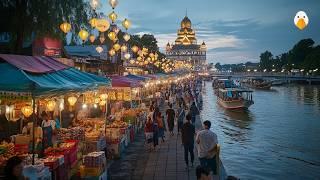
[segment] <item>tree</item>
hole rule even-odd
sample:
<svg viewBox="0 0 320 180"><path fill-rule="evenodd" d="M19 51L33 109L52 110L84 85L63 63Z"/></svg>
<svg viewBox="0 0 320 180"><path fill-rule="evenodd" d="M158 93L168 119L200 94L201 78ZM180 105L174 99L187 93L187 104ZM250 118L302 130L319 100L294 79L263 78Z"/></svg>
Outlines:
<svg viewBox="0 0 320 180"><path fill-rule="evenodd" d="M314 42L312 39L304 39L300 41L289 51L288 56L288 62L291 64L295 64L295 66L300 67L302 64L307 55L311 52L313 48Z"/></svg>
<svg viewBox="0 0 320 180"><path fill-rule="evenodd" d="M304 67L306 71L318 69L316 72L319 73L320 67L320 47L319 45L313 49L311 53L307 55L304 61L303 66Z"/></svg>
<svg viewBox="0 0 320 180"><path fill-rule="evenodd" d="M260 55L260 68L262 69L266 69L270 71L272 67L273 56L271 52L267 51L266 51Z"/></svg>
<svg viewBox="0 0 320 180"><path fill-rule="evenodd" d="M219 62L215 64L215 68L220 71L222 70L222 67L220 63Z"/></svg>
<svg viewBox="0 0 320 180"><path fill-rule="evenodd" d="M22 53L23 44L27 40L31 40L37 38L46 36L63 38L66 35L59 29L60 24L64 21L70 22L72 26L71 31L73 35L73 42L77 38L77 34L82 26L84 28L88 27L88 22L89 18L93 13L88 3L81 0L45 0L41 1L37 0L2 0L0 3L1 24L6 24L0 27L0 32L8 32L11 38L10 45L9 44L11 53Z"/></svg>

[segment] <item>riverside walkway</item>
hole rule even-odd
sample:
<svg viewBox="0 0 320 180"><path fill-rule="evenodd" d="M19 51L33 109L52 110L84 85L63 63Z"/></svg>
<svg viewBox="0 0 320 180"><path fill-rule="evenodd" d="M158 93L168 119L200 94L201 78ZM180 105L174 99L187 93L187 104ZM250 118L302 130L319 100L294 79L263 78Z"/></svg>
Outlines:
<svg viewBox="0 0 320 180"><path fill-rule="evenodd" d="M194 152L195 158L193 167L190 166L191 162L187 171L184 160L184 150L181 141L181 134L177 135L177 126L175 126L174 132L174 136L170 136L169 133L166 133L166 139L163 144L159 138L159 148L155 151L149 152L144 144L144 135L142 131L136 138L135 142L129 145L128 149L127 149L122 158L113 162L109 169L109 175L111 180L179 180L195 180L196 176L195 169L199 165L199 161L197 157L197 152L195 147ZM197 132L201 127L201 122L196 120L195 126ZM164 109L160 109L164 115L164 113ZM190 162L190 155L189 160Z"/></svg>

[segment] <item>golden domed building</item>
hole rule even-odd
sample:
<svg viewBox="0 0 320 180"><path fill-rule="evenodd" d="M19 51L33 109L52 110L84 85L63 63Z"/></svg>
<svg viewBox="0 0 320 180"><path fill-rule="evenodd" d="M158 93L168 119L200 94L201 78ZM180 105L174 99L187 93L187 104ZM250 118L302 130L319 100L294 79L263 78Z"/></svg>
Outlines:
<svg viewBox="0 0 320 180"><path fill-rule="evenodd" d="M197 43L195 32L192 28L192 24L190 19L186 15L181 22L181 28L178 30L177 35L177 39L175 40L175 44L170 45L169 41L166 47L166 57L169 59L180 61L189 61L194 64L197 65L202 65L206 63L206 46L204 42L201 45Z"/></svg>

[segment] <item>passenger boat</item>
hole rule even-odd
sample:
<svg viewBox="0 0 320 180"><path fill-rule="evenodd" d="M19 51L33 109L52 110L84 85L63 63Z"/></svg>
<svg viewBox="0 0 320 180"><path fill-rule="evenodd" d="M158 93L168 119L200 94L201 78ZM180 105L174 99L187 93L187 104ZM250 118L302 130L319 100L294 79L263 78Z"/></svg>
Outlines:
<svg viewBox="0 0 320 180"><path fill-rule="evenodd" d="M267 90L271 88L272 84L270 81L267 81L261 78L249 78L244 80L243 79L242 84L245 86L251 88L258 89L262 89Z"/></svg>
<svg viewBox="0 0 320 180"><path fill-rule="evenodd" d="M252 93L253 91L241 88L219 88L216 93L217 97L218 104L222 106L223 108L228 109L248 109L254 102L252 97Z"/></svg>
<svg viewBox="0 0 320 180"><path fill-rule="evenodd" d="M229 79L214 79L212 85L215 90L221 88L233 88L237 87L233 81Z"/></svg>
<svg viewBox="0 0 320 180"><path fill-rule="evenodd" d="M286 81L279 79L275 79L271 81L273 87L274 86L280 86L286 84Z"/></svg>

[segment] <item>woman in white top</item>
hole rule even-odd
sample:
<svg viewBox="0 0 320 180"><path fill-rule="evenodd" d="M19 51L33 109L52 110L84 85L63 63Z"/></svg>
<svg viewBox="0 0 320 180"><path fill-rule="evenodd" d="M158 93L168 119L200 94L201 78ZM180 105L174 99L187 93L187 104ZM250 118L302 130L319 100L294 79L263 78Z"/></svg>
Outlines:
<svg viewBox="0 0 320 180"><path fill-rule="evenodd" d="M54 120L50 120L48 114L45 112L44 111L41 115L43 120L41 125L43 132L43 148L45 149L53 146L53 144L52 140L55 129L55 122Z"/></svg>

